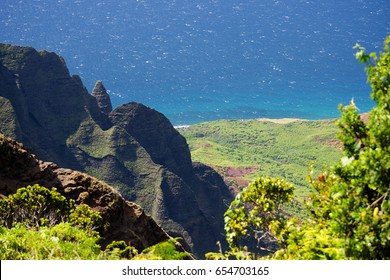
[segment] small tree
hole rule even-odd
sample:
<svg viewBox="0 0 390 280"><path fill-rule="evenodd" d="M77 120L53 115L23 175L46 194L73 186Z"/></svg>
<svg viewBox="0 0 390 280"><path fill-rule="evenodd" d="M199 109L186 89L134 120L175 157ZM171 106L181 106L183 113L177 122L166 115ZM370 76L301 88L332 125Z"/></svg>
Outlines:
<svg viewBox="0 0 390 280"><path fill-rule="evenodd" d="M385 41L384 50L379 57L374 53L366 54L365 49L358 45L357 59L366 64L366 70L369 82L372 88L371 96L378 106L371 110L367 124L362 121L353 102L348 107L341 107L342 117L338 124L342 132L339 137L344 142L344 155L334 169L335 179L326 180L323 184L319 184L319 188L333 182L329 187L331 191L332 199L328 204L328 209L331 228L345 241L345 253L348 258L367 259L377 259L390 258L390 218L389 214L390 206L389 196L390 188L390 52L389 48L390 36Z"/></svg>
<svg viewBox="0 0 390 280"><path fill-rule="evenodd" d="M385 40L384 51L378 56L374 53L366 54L365 49L359 45L355 46L357 59L366 65L368 80L372 88L371 96L378 106L369 113L367 123L362 120L353 101L347 107L340 106L341 116L338 125L341 131L338 136L343 144L343 156L333 168L324 172L315 180L312 173L309 177L314 191L307 203L311 216L299 226L293 221L286 222L279 214L272 214L279 202L289 201L292 190L287 183L276 184L274 179L259 179L234 200L225 215L225 226L228 243L237 257L238 238L248 233L247 228L252 227L260 228L263 233L271 232L278 238L282 246L273 256L278 259L390 259L390 97L390 36ZM226 254L212 254L207 255L211 258L226 258ZM253 203L254 207L248 207L245 203ZM249 253L244 256L253 257ZM283 196L278 198L278 194Z"/></svg>
<svg viewBox="0 0 390 280"><path fill-rule="evenodd" d="M213 259L226 259L230 258L243 259L251 259L256 257L256 253L263 255L273 253L277 250L278 246L277 242L285 239L285 229L287 224L287 220L281 208L283 204L291 201L294 189L293 185L287 183L281 179L266 177L255 180L240 192L231 204L229 208L225 213L225 225L226 237L231 251L223 253L209 253L206 258ZM256 243L252 251L256 252L248 252L245 243Z"/></svg>
<svg viewBox="0 0 390 280"><path fill-rule="evenodd" d="M36 185L19 188L15 194L11 194L5 199L0 200L0 225L10 228L16 223L22 223L28 227L34 227L47 226L51 227L61 222L69 222L73 225L92 230L100 226L102 222L102 218L100 214L91 210L88 205L75 206L74 200L68 200L58 192L55 188L50 189L34 184Z"/></svg>
<svg viewBox="0 0 390 280"><path fill-rule="evenodd" d="M53 226L53 225L63 221L74 206L73 201L68 201L67 199L57 192L55 188L51 189L52 190L39 186L38 184L18 189L16 193L8 196L6 199L0 200L0 223L7 227L11 227L15 223L22 222L27 226L33 227L41 225L44 223Z"/></svg>
<svg viewBox="0 0 390 280"><path fill-rule="evenodd" d="M353 101L349 105L344 107L340 106L341 118L337 123L341 130L339 137L343 144L343 156L338 163L328 172L324 172L317 180L311 179L311 183L316 192L312 196L308 203L312 214L312 222L308 222L299 229L292 230L287 249L276 254L280 258L309 258L315 256L319 258L376 259L390 259L390 253L390 142L390 52L389 48L390 36L385 40L384 51L378 56L374 53L366 54L365 49L359 45L354 46L357 50L356 57L365 64L368 80L372 88L371 96L378 106L369 113L367 123L363 122ZM319 242L308 242L308 236L314 236ZM307 224L312 223L312 228Z"/></svg>

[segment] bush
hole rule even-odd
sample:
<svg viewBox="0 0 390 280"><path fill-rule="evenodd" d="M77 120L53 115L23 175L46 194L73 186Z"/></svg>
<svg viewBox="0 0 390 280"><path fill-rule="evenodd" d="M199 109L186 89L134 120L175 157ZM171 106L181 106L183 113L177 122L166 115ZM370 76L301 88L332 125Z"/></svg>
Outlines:
<svg viewBox="0 0 390 280"><path fill-rule="evenodd" d="M97 243L99 239L99 235L76 227L68 223L60 223L52 227L47 227L43 226L38 229L33 229L27 228L25 224L18 223L9 229L5 227L0 227L0 258L3 260L7 259L20 260L36 260L59 259L102 259L102 255L100 247Z"/></svg>
<svg viewBox="0 0 390 280"><path fill-rule="evenodd" d="M293 185L286 183L284 180L267 177L257 179L236 196L235 200L231 203L229 208L225 213L225 224L226 238L230 247L231 251L224 253L215 254L211 253L206 256L209 259L227 259L231 258L240 259L249 259L257 257L255 253L264 254L275 252L277 248L277 236L280 240L285 239L284 232L287 225L287 220L282 210L282 205L291 201L294 189ZM245 242L249 237L249 243L256 243L255 248L248 252L248 249L244 246Z"/></svg>
<svg viewBox="0 0 390 280"><path fill-rule="evenodd" d="M101 259L103 256L98 243L100 236L94 229L101 225L102 219L99 213L92 211L88 205L82 205L76 208L73 200L68 200L63 196L54 188L50 189L37 185L33 185L18 189L16 193L9 196L5 199L0 200L0 253L1 259Z"/></svg>
<svg viewBox="0 0 390 280"><path fill-rule="evenodd" d="M55 188L51 189L52 190L37 185L29 186L23 188L19 188L15 194L9 195L6 199L0 200L0 223L7 227L11 227L15 223L23 223L29 227L36 227L42 225L48 225L52 226L67 219L69 213L74 207L74 201L69 201L63 196L57 192Z"/></svg>
<svg viewBox="0 0 390 280"><path fill-rule="evenodd" d="M161 242L157 244L147 248L141 252L142 253L134 258L134 259L139 260L179 260L192 259L192 256L187 252L183 252L179 251L176 247L177 239L173 238L169 240L164 242Z"/></svg>

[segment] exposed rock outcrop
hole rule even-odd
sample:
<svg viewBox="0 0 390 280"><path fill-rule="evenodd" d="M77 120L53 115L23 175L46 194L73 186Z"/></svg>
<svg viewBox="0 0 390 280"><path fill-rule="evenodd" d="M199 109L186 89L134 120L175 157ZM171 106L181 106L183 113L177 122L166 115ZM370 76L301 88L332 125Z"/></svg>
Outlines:
<svg viewBox="0 0 390 280"><path fill-rule="evenodd" d="M111 104L102 84L98 82L92 95L86 90L78 76L70 75L62 58L53 53L42 51L38 52L31 48L0 44L0 132L13 137L32 149L37 156L43 160L54 162L60 166L84 172L106 182L117 189L125 198L142 206L149 215L172 236L181 236L196 255L201 258L207 252L217 249L216 242L221 241L224 245L223 214L232 199L227 187L217 173L203 166L193 167L187 142L175 129L164 115L139 103L129 103L110 111Z"/></svg>
<svg viewBox="0 0 390 280"><path fill-rule="evenodd" d="M141 207L134 203L125 200L116 190L105 183L94 178L86 174L68 169L60 168L55 163L41 161L24 149L23 145L0 134L0 195L5 196L16 192L18 188L36 184L49 188L55 187L61 193L68 198L74 199L77 204L88 204L95 211L99 212L102 216L105 222L109 222L109 228L101 232L102 237L104 238L103 245L107 244L115 240L123 240L140 250L158 243L169 239L169 237L155 222L150 216L146 215Z"/></svg>
<svg viewBox="0 0 390 280"><path fill-rule="evenodd" d="M107 115L112 111L112 106L111 102L110 97L107 92L102 82L103 81L98 80L95 84L95 85L92 92L92 97L93 95L96 99L101 112Z"/></svg>

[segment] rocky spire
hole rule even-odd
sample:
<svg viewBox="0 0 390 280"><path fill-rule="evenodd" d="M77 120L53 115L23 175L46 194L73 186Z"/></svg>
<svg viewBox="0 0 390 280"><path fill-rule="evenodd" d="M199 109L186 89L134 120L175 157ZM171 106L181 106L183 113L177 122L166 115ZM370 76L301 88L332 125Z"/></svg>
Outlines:
<svg viewBox="0 0 390 280"><path fill-rule="evenodd" d="M109 114L112 110L112 106L110 98L101 80L98 80L95 84L94 88L92 92L92 97L93 95L96 99L99 107L102 113L103 112L105 114Z"/></svg>

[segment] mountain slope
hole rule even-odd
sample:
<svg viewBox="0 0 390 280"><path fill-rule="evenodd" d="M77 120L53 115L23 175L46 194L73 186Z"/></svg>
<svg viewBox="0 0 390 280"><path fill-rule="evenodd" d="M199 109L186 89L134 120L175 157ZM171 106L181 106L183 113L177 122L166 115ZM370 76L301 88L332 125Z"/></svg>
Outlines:
<svg viewBox="0 0 390 280"><path fill-rule="evenodd" d="M55 187L60 193L69 199L74 199L77 204L88 204L95 211L99 212L102 216L105 222L109 223L108 229L100 229L103 239L103 247L115 240L123 240L135 247L140 251L157 243L168 240L169 236L159 227L151 217L146 215L141 207L134 203L124 200L122 196L113 188L102 182L86 174L68 169L60 168L56 164L49 162L43 162L24 149L23 145L15 141L0 134L0 196L7 196L16 192L18 188L36 184L49 188Z"/></svg>
<svg viewBox="0 0 390 280"><path fill-rule="evenodd" d="M134 102L123 105L110 112L112 107L101 81L95 86L94 95L88 93L78 76L70 75L62 58L53 53L42 51L38 52L32 48L0 44L0 132L12 137L30 147L37 156L47 161L52 161L61 166L85 172L114 186L128 199L140 204L170 235L183 237L185 242L198 257L203 257L204 253L214 249L217 241L224 243L223 228L223 214L230 202L232 197L222 179L216 181L217 173L206 168L193 167L187 142L174 128L166 117L152 109ZM205 172L214 174L205 176Z"/></svg>

